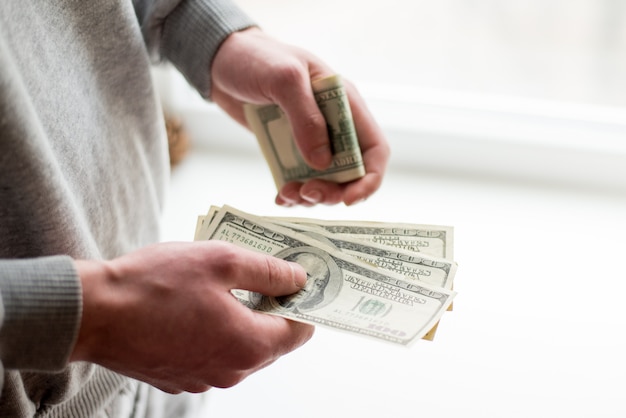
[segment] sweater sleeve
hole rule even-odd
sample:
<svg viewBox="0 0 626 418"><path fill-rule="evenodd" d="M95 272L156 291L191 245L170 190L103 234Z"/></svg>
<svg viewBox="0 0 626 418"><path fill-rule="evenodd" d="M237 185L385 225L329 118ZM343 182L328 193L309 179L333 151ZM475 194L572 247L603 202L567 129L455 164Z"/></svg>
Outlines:
<svg viewBox="0 0 626 418"><path fill-rule="evenodd" d="M222 42L232 33L255 25L254 21L250 18L230 0L134 0L135 9L149 53L153 61L169 61L184 75L187 80L205 99L209 99L211 90L210 68L213 58Z"/></svg>
<svg viewBox="0 0 626 418"><path fill-rule="evenodd" d="M78 334L82 312L82 293L79 279L71 258L66 256L53 256L34 259L0 260L0 368L11 369L46 371L59 371L68 364L69 358Z"/></svg>

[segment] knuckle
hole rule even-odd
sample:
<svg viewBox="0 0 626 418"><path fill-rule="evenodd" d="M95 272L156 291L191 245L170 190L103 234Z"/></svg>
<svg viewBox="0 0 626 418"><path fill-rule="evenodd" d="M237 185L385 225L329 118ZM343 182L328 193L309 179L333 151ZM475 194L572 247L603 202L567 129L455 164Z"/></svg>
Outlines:
<svg viewBox="0 0 626 418"><path fill-rule="evenodd" d="M320 112L311 112L309 113L300 115L296 125L294 123L294 132L295 138L301 151L305 155L321 147L329 145L328 133L325 120L323 116Z"/></svg>
<svg viewBox="0 0 626 418"><path fill-rule="evenodd" d="M246 353L245 358L241 359L240 365L241 369L246 370L255 370L267 362L269 357L271 357L271 350L270 350L267 342L263 341L263 339L257 339L254 345L251 345L252 348Z"/></svg>
<svg viewBox="0 0 626 418"><path fill-rule="evenodd" d="M380 153L381 155L381 159L386 162L387 161L389 160L391 153L391 149L390 145L386 142L384 142L380 145L381 149Z"/></svg>
<svg viewBox="0 0 626 418"><path fill-rule="evenodd" d="M220 245L223 243L218 243L220 246L215 253L211 254L207 259L211 260L210 267L213 273L219 277L231 277L236 272L238 263L237 260L239 256L239 252L236 247L227 245Z"/></svg>
<svg viewBox="0 0 626 418"><path fill-rule="evenodd" d="M274 344L270 343L269 339L264 336L258 335L260 336L251 336L247 350L243 353L242 353L237 362L237 370L244 371L251 371L258 370L267 364L273 361L276 356Z"/></svg>
<svg viewBox="0 0 626 418"><path fill-rule="evenodd" d="M310 340L313 336L315 331L315 327L311 326L305 326L307 327L303 327L300 333L300 338L293 349L295 349L301 346Z"/></svg>
<svg viewBox="0 0 626 418"><path fill-rule="evenodd" d="M267 282L269 288L274 289L280 286L283 275L283 270L281 267L280 260L273 257L265 257L264 269L261 270L264 275Z"/></svg>
<svg viewBox="0 0 626 418"><path fill-rule="evenodd" d="M325 133L325 124L326 122L322 114L318 112L319 113L312 113L305 116L301 122L302 126L305 131L315 131L319 130L321 133ZM319 138L319 142L322 143L325 141L325 137L316 134L315 138Z"/></svg>
<svg viewBox="0 0 626 418"><path fill-rule="evenodd" d="M212 387L208 385L203 383L195 382L190 384L185 387L185 392L194 393L201 393L205 392L211 388Z"/></svg>
<svg viewBox="0 0 626 418"><path fill-rule="evenodd" d="M284 89L302 83L303 77L303 67L297 60L289 60L287 61L283 61L275 65L273 69L277 76L275 80L277 87Z"/></svg>

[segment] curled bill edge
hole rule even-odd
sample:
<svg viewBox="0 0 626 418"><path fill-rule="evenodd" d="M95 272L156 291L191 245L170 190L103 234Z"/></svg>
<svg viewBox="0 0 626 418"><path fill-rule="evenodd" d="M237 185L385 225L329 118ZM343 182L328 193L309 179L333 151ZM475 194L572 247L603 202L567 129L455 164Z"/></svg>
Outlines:
<svg viewBox="0 0 626 418"><path fill-rule="evenodd" d="M341 323L333 324L328 323L328 319L311 317L307 315L296 315L263 310L259 311L302 322L325 326L336 329L340 329L350 333L365 336L399 345L409 346L432 330L442 317L448 305L456 295L456 292L436 287L425 285L416 285L428 293L435 292L433 296L439 295L441 304L439 308L434 308L426 317L427 321L412 330L410 335L406 335L406 338L390 336L378 331ZM226 212L229 212L237 218L248 219L260 227L265 225L282 234L291 235L291 231L283 229L279 226L264 222L262 218L239 211L231 207L226 207ZM396 281L404 283L403 288L408 289L416 286L409 283L400 275L387 272L383 274L392 282ZM343 258L351 264L360 265L369 271L372 267L340 252L333 255L333 257ZM309 241L307 237L295 233L293 237L298 240ZM213 229L218 228L221 216L218 212ZM320 250L324 250L325 244L316 241L316 245L320 246ZM328 247L326 251L334 251Z"/></svg>

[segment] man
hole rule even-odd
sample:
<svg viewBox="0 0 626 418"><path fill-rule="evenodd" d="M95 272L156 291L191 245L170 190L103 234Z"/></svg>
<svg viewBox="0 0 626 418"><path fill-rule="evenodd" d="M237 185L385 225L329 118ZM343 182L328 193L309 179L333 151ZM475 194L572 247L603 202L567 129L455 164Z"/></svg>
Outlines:
<svg viewBox="0 0 626 418"><path fill-rule="evenodd" d="M234 119L244 124L242 103L277 103L287 112L298 145L311 167L322 168L331 162L324 122L310 90L310 80L333 73L331 69L309 53L273 40L256 27L253 21L227 0L98 1L64 0L49 2L7 0L0 3L0 359L3 370L0 416L151 416L178 416L184 412L171 407L179 397L164 399L162 392L204 392L212 386L229 387L301 345L312 336L313 327L250 311L231 297L230 289L241 288L276 296L293 293L306 284L305 271L297 264L249 252L221 242L158 243L158 221L168 174L165 128L150 77L150 60L170 60L204 97L217 103ZM363 179L343 186L315 180L283 186L276 198L277 205L356 203L370 195L380 186L390 150L355 88L347 86L367 173Z"/></svg>

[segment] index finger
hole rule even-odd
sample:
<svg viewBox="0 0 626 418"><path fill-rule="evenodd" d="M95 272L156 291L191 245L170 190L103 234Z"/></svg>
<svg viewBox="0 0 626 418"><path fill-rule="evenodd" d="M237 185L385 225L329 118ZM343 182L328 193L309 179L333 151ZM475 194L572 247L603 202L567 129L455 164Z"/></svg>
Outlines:
<svg viewBox="0 0 626 418"><path fill-rule="evenodd" d="M283 75L283 83L276 93L275 101L285 113L291 126L295 143L306 162L313 168L320 170L327 168L332 160L331 148L325 119L315 100L311 77L320 78L333 74L328 70L321 70L311 74L307 71L299 71L295 69Z"/></svg>

